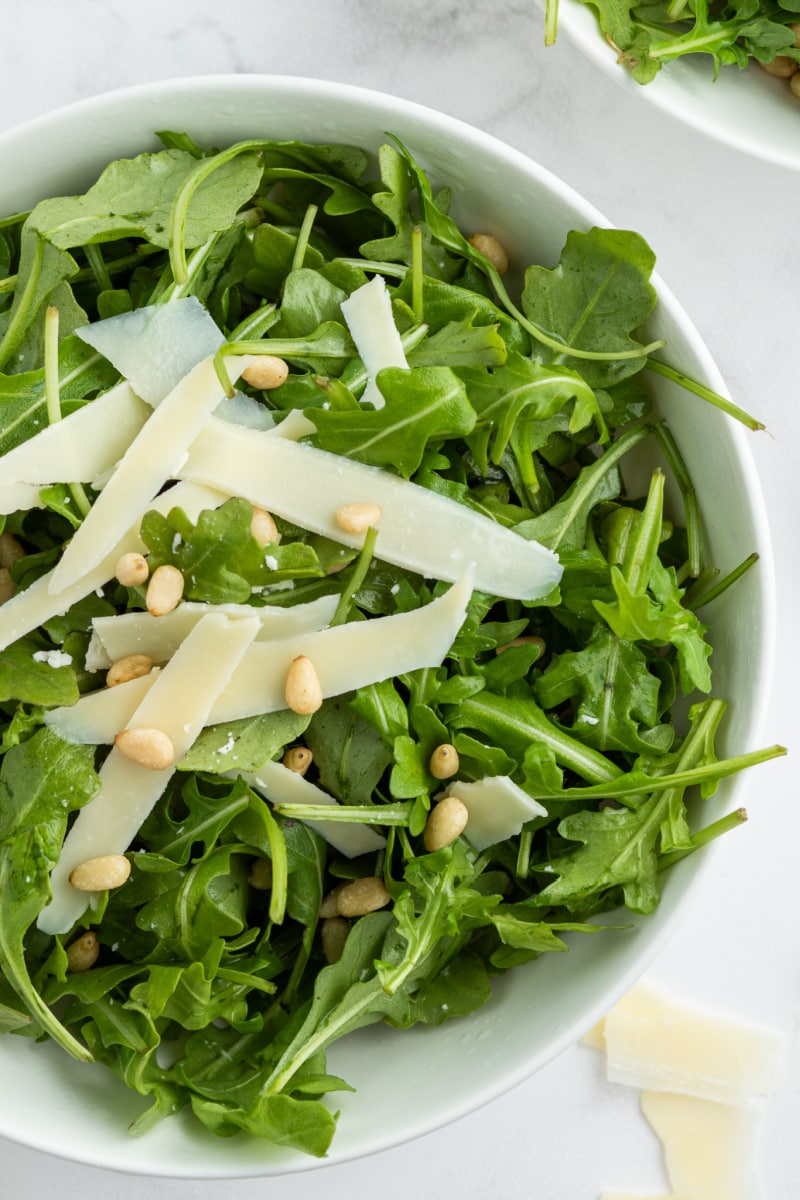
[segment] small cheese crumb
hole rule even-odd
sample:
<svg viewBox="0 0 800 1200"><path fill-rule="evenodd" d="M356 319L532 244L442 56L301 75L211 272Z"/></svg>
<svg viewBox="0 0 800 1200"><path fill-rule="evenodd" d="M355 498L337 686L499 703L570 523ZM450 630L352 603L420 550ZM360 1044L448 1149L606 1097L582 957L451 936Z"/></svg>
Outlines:
<svg viewBox="0 0 800 1200"><path fill-rule="evenodd" d="M266 555L264 560L266 565L268 569L274 571L278 569L278 560L272 555Z"/></svg>
<svg viewBox="0 0 800 1200"><path fill-rule="evenodd" d="M47 651L38 651L33 653L33 660L37 662L43 662L53 668L58 668L70 666L73 660L71 655L57 649Z"/></svg>

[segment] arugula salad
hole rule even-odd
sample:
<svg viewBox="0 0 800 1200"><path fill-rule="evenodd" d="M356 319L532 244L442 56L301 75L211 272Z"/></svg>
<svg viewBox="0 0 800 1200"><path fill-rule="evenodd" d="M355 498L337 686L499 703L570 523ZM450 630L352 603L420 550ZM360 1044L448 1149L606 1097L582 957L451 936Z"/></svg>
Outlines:
<svg viewBox="0 0 800 1200"><path fill-rule="evenodd" d="M650 412L648 378L661 373L755 427L739 409L687 378L639 333L654 308L653 253L637 233L599 228L570 234L555 268L515 263L521 287L507 286L502 235L461 231L449 213L451 197L392 136L372 156L355 147L253 140L215 151L165 130L160 150L110 164L85 195L49 199L0 221L0 586L0 903L0 1030L57 1044L77 1059L102 1063L144 1098L134 1134L185 1108L217 1135L250 1134L322 1157L336 1131L335 1093L350 1086L327 1070L326 1051L335 1040L369 1023L439 1026L488 1002L494 977L548 953L579 952L582 938L625 936L591 919L616 909L653 912L663 871L745 818L740 810L698 829L692 797L711 795L722 778L783 752L779 746L719 759L714 746L727 701L714 693L708 632L716 598L754 564L753 554L724 577L707 561L697 497L669 426ZM625 491L625 463L646 443L660 463L641 495ZM683 500L677 522L663 508L667 472Z"/></svg>
<svg viewBox="0 0 800 1200"><path fill-rule="evenodd" d="M759 64L771 74L790 82L789 91L794 96L800 95L794 77L800 64L800 3L796 0L734 0L712 3L707 0L658 0L642 3L631 0L581 0L595 10L601 33L618 54L618 60L640 84L650 83L664 66L684 56L708 55L711 59L713 78L717 79L721 66L738 66L741 70L752 63ZM558 22L558 0L545 0L545 45L555 44Z"/></svg>

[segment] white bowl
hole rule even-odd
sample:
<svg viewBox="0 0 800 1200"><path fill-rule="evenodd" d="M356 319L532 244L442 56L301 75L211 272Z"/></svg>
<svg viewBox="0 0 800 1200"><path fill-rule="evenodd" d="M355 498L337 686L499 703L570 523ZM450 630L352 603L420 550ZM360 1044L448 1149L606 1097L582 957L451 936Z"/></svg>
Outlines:
<svg viewBox="0 0 800 1200"><path fill-rule="evenodd" d="M790 93L786 80L773 78L752 62L744 71L732 65L721 68L718 79L714 81L712 61L707 55L690 55L666 64L652 81L644 85L637 83L626 68L618 64L616 51L609 45L601 31L594 10L579 0L559 0L558 34L568 37L581 53L627 91L718 141L768 162L800 171L800 101ZM558 53L558 43L547 52ZM544 10L545 0L538 0Z"/></svg>
<svg viewBox="0 0 800 1200"><path fill-rule="evenodd" d="M223 145L249 135L338 140L375 148L388 130L397 134L437 179L454 185L455 215L468 227L499 231L516 262L554 264L568 230L608 224L589 204L535 163L486 135L451 118L392 97L337 84L281 77L233 76L151 84L85 101L34 121L0 138L0 213L25 208L42 197L84 188L108 160L155 146L154 128L186 130L205 143ZM336 1096L341 1115L328 1162L340 1162L399 1144L467 1113L512 1087L577 1040L641 974L679 922L707 857L694 856L671 870L658 911L623 933L584 940L570 954L549 956L498 981L491 1001L474 1015L433 1030L396 1031L374 1026L338 1043L330 1053L330 1068L356 1086L356 1093ZM168 1119L140 1140L130 1139L125 1127L142 1105L104 1068L78 1065L56 1048L9 1036L0 1039L0 1135L66 1158L134 1173L205 1178L282 1174L319 1166L318 1161L244 1137L220 1140L182 1116ZM654 376L653 385L700 488L714 563L725 571L755 548L762 561L717 607L714 616L716 691L732 701L724 740L729 749L752 749L757 743L772 659L773 607L770 544L758 485L742 429L717 411ZM671 362L715 389L724 390L719 374L691 322L665 286L658 283L659 302L650 326L652 335L667 338ZM705 809L710 816L739 805L745 779L726 782Z"/></svg>

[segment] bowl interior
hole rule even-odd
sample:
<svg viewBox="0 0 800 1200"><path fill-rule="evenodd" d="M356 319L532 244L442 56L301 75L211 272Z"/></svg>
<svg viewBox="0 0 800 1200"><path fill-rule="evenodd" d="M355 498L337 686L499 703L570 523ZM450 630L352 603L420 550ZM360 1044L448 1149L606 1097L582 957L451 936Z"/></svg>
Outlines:
<svg viewBox="0 0 800 1200"><path fill-rule="evenodd" d="M352 142L375 149L387 130L396 133L436 177L453 185L456 215L465 227L497 231L517 262L555 263L568 230L607 223L571 190L517 152L452 119L402 101L353 88L298 79L240 76L150 85L97 98L34 121L0 140L0 213L27 207L39 198L83 188L109 160L155 146L154 128L187 130L200 141L222 145L248 135ZM397 1144L461 1116L529 1075L586 1031L645 968L676 923L704 861L697 856L672 871L658 912L617 935L583 940L576 954L550 955L500 981L489 1004L479 1013L436 1030L393 1031L375 1026L340 1043L330 1054L330 1067L358 1089L336 1100L342 1115L328 1162L342 1161ZM126 1171L166 1176L211 1177L279 1174L317 1166L316 1160L246 1139L216 1139L179 1117L162 1123L142 1140L130 1140L125 1126L141 1107L104 1069L78 1066L56 1049L9 1036L0 1042L4 1086L0 1092L0 1134L65 1157ZM715 615L717 692L733 700L726 737L729 745L750 749L755 741L771 656L772 599L769 542L755 473L741 431L713 409L654 377L654 390L689 463L701 495L713 561L725 571L755 548L762 554L762 570L748 574L732 603L722 603ZM651 332L668 339L670 360L713 387L722 388L717 371L687 317L662 285ZM707 808L712 813L735 806L738 781L723 787Z"/></svg>
<svg viewBox="0 0 800 1200"><path fill-rule="evenodd" d="M616 54L600 30L594 10L580 0L560 0L557 29L583 54L625 90L722 143L774 164L796 170L800 169L800 101L791 95L786 80L775 79L752 62L744 71L731 66L721 69L717 80L713 80L713 63L707 55L688 55L666 65L650 83L640 86L616 60Z"/></svg>

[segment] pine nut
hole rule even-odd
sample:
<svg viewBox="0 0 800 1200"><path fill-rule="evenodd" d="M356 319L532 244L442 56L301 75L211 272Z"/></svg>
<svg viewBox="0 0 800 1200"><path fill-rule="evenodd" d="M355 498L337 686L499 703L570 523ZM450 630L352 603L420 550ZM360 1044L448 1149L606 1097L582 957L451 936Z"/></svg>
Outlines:
<svg viewBox="0 0 800 1200"><path fill-rule="evenodd" d="M354 503L338 507L335 515L337 524L343 531L351 533L363 533L368 529L378 525L382 514L380 506L369 503Z"/></svg>
<svg viewBox="0 0 800 1200"><path fill-rule="evenodd" d="M116 661L109 669L106 675L106 683L108 687L113 687L133 679L145 676L150 673L153 665L152 660L149 656L142 654L130 654Z"/></svg>
<svg viewBox="0 0 800 1200"><path fill-rule="evenodd" d="M149 612L155 616L165 615L174 610L182 598L184 587L184 578L181 572L174 566L166 564L159 567L154 571L149 583L146 594L146 606Z"/></svg>
<svg viewBox="0 0 800 1200"><path fill-rule="evenodd" d="M508 271L509 263L505 249L502 244L493 234L475 233L468 238L468 242L492 264L500 275L504 275Z"/></svg>
<svg viewBox="0 0 800 1200"><path fill-rule="evenodd" d="M459 771L459 757L456 749L452 744L443 743L434 750L429 759L429 770L434 777L441 780L453 777Z"/></svg>
<svg viewBox="0 0 800 1200"><path fill-rule="evenodd" d="M293 659L287 672L285 684L285 697L288 708L301 715L314 713L321 707L323 699L320 682L313 664L307 657L301 655Z"/></svg>
<svg viewBox="0 0 800 1200"><path fill-rule="evenodd" d="M795 37L794 45L796 48L800 48L800 22L791 22L788 27L793 33Z"/></svg>
<svg viewBox="0 0 800 1200"><path fill-rule="evenodd" d="M282 760L283 765L295 773L305 776L313 760L313 755L311 750L306 747L301 747L297 746L287 751Z"/></svg>
<svg viewBox="0 0 800 1200"><path fill-rule="evenodd" d="M103 891L119 887L127 881L131 870L131 863L122 855L110 854L87 860L75 867L69 876L69 883L78 890L90 892Z"/></svg>
<svg viewBox="0 0 800 1200"><path fill-rule="evenodd" d="M4 567L0 567L0 604L4 603L12 597L16 591L16 585L8 568Z"/></svg>
<svg viewBox="0 0 800 1200"><path fill-rule="evenodd" d="M374 876L360 878L349 882L344 885L338 897L338 903L339 915L343 917L358 917L379 909L390 903L391 897L382 879Z"/></svg>
<svg viewBox="0 0 800 1200"><path fill-rule="evenodd" d="M288 364L283 360L275 356L265 354L256 356L255 358L242 373L242 377L248 384L260 390L270 390L278 387L285 382L289 372Z"/></svg>
<svg viewBox="0 0 800 1200"><path fill-rule="evenodd" d="M125 757L150 770L163 770L173 765L175 757L174 745L168 735L160 730L152 728L131 728L120 731L114 740L115 745Z"/></svg>
<svg viewBox="0 0 800 1200"><path fill-rule="evenodd" d="M450 795L438 802L429 815L423 834L425 849L430 853L449 845L460 836L467 824L469 816L468 810L461 799L454 795Z"/></svg>
<svg viewBox="0 0 800 1200"><path fill-rule="evenodd" d="M0 536L0 567L9 568L20 558L25 556L25 552L21 544L12 534L4 531Z"/></svg>
<svg viewBox="0 0 800 1200"><path fill-rule="evenodd" d="M77 938L66 948L67 970L74 973L89 970L95 963L99 955L100 946L95 933L92 931L88 931Z"/></svg>
<svg viewBox="0 0 800 1200"><path fill-rule="evenodd" d="M132 587L144 584L148 578L149 570L147 559L139 553L129 552L121 556L117 562L115 569L115 575L119 583L127 587Z"/></svg>
<svg viewBox="0 0 800 1200"><path fill-rule="evenodd" d="M800 98L800 72L797 72L790 78L789 83L790 91L795 97Z"/></svg>
<svg viewBox="0 0 800 1200"><path fill-rule="evenodd" d="M339 897L345 885L343 882L335 886L323 899L320 906L319 913L320 918L326 919L339 916Z"/></svg>
<svg viewBox="0 0 800 1200"><path fill-rule="evenodd" d="M778 55L770 62L759 62L759 65L769 74L774 77L783 78L789 78L794 75L798 65L790 57L783 55Z"/></svg>
<svg viewBox="0 0 800 1200"><path fill-rule="evenodd" d="M266 891L272 887L272 864L270 860L266 858L257 858L252 864L249 873L248 880L251 886L256 890Z"/></svg>
<svg viewBox="0 0 800 1200"><path fill-rule="evenodd" d="M280 534L272 516L267 510L254 506L250 529L252 535L261 547L271 544L278 544L280 540Z"/></svg>
<svg viewBox="0 0 800 1200"><path fill-rule="evenodd" d="M350 929L348 922L341 917L336 916L325 920L321 923L320 934L323 953L327 963L331 964L340 961Z"/></svg>

